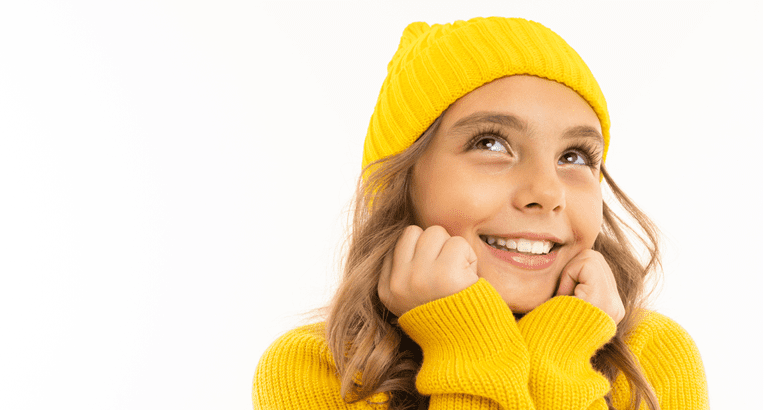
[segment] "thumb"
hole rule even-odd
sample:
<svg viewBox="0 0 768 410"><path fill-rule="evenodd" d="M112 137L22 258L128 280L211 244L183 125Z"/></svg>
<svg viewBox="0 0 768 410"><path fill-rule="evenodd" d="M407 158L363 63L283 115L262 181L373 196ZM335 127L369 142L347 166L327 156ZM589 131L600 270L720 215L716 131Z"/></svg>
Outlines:
<svg viewBox="0 0 768 410"><path fill-rule="evenodd" d="M466 246L465 256L468 264L474 273L477 274L477 263L478 259L472 247L468 245L469 246Z"/></svg>
<svg viewBox="0 0 768 410"><path fill-rule="evenodd" d="M558 296L562 295L566 295L570 296L574 294L574 290L578 283L577 278L573 278L570 273L570 270L564 268L561 274L560 282L556 294Z"/></svg>

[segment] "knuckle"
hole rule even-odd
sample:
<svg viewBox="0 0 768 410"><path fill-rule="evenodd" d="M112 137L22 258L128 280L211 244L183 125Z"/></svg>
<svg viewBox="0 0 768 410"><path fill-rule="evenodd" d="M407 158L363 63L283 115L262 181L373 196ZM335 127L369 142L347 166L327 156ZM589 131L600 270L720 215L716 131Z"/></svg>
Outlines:
<svg viewBox="0 0 768 410"><path fill-rule="evenodd" d="M409 226L405 228L403 234L407 234L411 235L416 234L421 234L423 231L419 226L415 225L409 225Z"/></svg>
<svg viewBox="0 0 768 410"><path fill-rule="evenodd" d="M458 236L454 236L447 239L444 246L449 248L450 250L457 251L461 251L466 250L469 246L468 242L462 237Z"/></svg>
<svg viewBox="0 0 768 410"><path fill-rule="evenodd" d="M399 238L397 242L403 242L410 238L418 238L422 233L421 228L415 225L410 225L404 229Z"/></svg>
<svg viewBox="0 0 768 410"><path fill-rule="evenodd" d="M450 236L446 230L445 229L445 228L439 225L434 225L429 227L423 232L431 238L433 237L438 238L445 238Z"/></svg>
<svg viewBox="0 0 768 410"><path fill-rule="evenodd" d="M435 232L447 232L444 227L443 227L440 225L432 225L427 228L428 231Z"/></svg>

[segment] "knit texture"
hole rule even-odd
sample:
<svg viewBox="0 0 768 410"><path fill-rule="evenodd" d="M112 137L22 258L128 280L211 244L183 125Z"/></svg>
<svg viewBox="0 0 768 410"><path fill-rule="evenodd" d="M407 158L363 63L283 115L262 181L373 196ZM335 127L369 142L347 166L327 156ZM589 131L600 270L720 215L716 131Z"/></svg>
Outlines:
<svg viewBox="0 0 768 410"><path fill-rule="evenodd" d="M400 152L409 146L456 100L480 86L496 79L513 75L531 75L560 82L577 92L592 108L600 121L605 145L603 156L605 161L610 138L609 133L610 123L605 99L594 76L579 55L559 36L539 23L517 18L490 17L473 19L447 24L412 23L404 30L399 46L391 61L370 121L364 145L363 168L377 160Z"/></svg>
<svg viewBox="0 0 768 410"><path fill-rule="evenodd" d="M558 409L608 409L603 397L611 389L617 409L628 409L630 397L626 379L621 375L613 386L590 365L590 357L615 334L615 324L607 314L587 302L568 296L555 297L532 311L517 322L501 297L487 281L481 280L461 292L420 306L405 313L399 322L404 331L423 348L424 361L415 381L420 393L430 396L430 410L459 409ZM344 403L340 395L340 383L320 323L295 329L274 342L260 360L254 379L253 403L256 410L299 409L385 409L386 394L382 394L351 404ZM655 391L662 409L708 410L707 389L703 367L697 348L688 334L677 324L658 313L647 312L628 339L628 345L639 360L644 373Z"/></svg>

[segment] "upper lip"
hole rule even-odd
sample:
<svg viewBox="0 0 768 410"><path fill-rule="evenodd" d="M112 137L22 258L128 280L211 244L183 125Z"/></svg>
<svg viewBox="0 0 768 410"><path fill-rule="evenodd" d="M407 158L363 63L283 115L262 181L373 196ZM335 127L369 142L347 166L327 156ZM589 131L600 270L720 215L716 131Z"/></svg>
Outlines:
<svg viewBox="0 0 768 410"><path fill-rule="evenodd" d="M517 232L519 233L499 234L483 234L486 236L491 236L499 238L510 239L525 239L537 241L541 241L544 240L552 242L556 244L562 244L563 240L553 235L546 233Z"/></svg>

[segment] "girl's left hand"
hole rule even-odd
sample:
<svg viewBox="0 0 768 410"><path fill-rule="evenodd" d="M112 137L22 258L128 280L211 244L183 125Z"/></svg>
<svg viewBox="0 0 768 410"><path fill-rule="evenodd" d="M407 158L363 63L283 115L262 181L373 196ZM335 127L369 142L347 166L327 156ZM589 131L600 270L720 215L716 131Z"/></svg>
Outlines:
<svg viewBox="0 0 768 410"><path fill-rule="evenodd" d="M619 294L613 273L602 254L588 248L578 254L566 264L562 271L559 285L556 295L571 295L588 302L607 313L617 324L622 320L625 314L625 309Z"/></svg>

